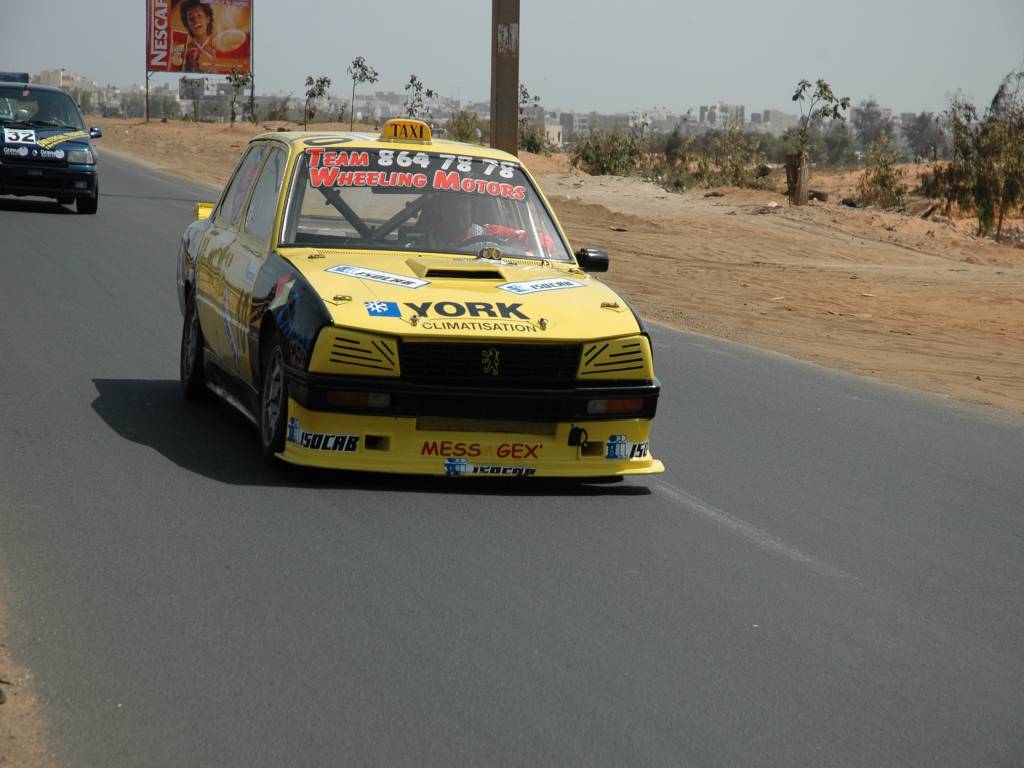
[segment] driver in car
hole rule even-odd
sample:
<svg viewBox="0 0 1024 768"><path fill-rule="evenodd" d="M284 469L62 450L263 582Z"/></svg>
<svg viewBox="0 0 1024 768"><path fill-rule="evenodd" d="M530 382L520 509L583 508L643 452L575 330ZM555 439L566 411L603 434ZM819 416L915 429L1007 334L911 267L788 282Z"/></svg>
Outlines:
<svg viewBox="0 0 1024 768"><path fill-rule="evenodd" d="M472 243L484 243L490 238L498 244L516 242L528 253L531 244L526 230L495 223L476 223L474 219L486 221L491 218L500 218L497 212L484 210L491 201L484 199L474 199L472 195L455 193L436 194L422 209L419 222L429 233L435 247L457 247ZM546 255L554 250L554 242L546 232L539 232L538 237Z"/></svg>

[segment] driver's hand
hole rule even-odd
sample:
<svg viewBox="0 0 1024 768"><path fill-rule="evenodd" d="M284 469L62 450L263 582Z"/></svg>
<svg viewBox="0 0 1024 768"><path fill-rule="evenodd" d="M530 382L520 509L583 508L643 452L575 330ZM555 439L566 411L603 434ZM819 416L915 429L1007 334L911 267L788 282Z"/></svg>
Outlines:
<svg viewBox="0 0 1024 768"><path fill-rule="evenodd" d="M527 242L527 232L522 229L518 229L496 224L490 224L484 225L472 224L465 240L483 236L491 236L508 241L517 240ZM554 251L555 245L553 238L547 232L539 232L538 236L541 245L545 252L545 255L549 255Z"/></svg>

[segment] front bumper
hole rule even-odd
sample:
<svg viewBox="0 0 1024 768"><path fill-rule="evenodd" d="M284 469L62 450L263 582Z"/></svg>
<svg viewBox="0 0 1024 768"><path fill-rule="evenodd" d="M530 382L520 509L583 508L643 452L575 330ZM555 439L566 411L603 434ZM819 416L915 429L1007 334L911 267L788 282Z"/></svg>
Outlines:
<svg viewBox="0 0 1024 768"><path fill-rule="evenodd" d="M95 166L75 165L56 166L32 163L18 163L2 162L0 166L0 194L54 197L74 196L79 197L95 197L96 191L97 172Z"/></svg>
<svg viewBox="0 0 1024 768"><path fill-rule="evenodd" d="M663 472L663 464L651 456L648 440L661 386L656 381L568 387L559 389L456 388L418 385L393 379L345 377L310 374L289 367L288 440L280 458L291 463L318 467L394 473L461 476L493 476L604 477ZM593 400L631 398L643 401L642 409L627 416L596 416L587 413L587 403ZM366 391L387 396L388 406L376 409L334 405L333 394Z"/></svg>
<svg viewBox="0 0 1024 768"><path fill-rule="evenodd" d="M447 422L431 417L397 417L311 412L290 398L288 414L288 438L280 458L288 463L324 468L374 472L465 477L537 477L592 478L662 473L665 466L649 453L650 420L634 419L544 424L456 421ZM585 442L570 446L572 434L587 436Z"/></svg>

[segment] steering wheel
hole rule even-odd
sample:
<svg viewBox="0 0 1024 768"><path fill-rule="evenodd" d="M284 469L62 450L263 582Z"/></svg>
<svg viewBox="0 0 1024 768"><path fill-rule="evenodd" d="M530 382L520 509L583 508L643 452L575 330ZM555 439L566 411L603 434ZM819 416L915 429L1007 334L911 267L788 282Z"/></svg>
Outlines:
<svg viewBox="0 0 1024 768"><path fill-rule="evenodd" d="M509 235L483 234L474 236L462 241L459 245L460 247L464 246L489 243L490 244L509 244L522 242L519 237Z"/></svg>

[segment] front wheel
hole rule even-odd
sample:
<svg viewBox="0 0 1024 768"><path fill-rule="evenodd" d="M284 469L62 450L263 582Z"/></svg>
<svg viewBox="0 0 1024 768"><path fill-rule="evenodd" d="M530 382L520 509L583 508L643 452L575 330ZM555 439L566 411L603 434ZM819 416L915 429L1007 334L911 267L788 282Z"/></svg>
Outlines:
<svg viewBox="0 0 1024 768"><path fill-rule="evenodd" d="M263 455L272 463L276 454L283 452L285 445L288 396L285 375L284 352L280 337L275 335L264 348L260 396L259 427Z"/></svg>
<svg viewBox="0 0 1024 768"><path fill-rule="evenodd" d="M190 294L186 300L185 317L182 334L180 350L180 382L182 393L186 399L197 399L205 392L204 358L203 353L203 338L194 296Z"/></svg>
<svg viewBox="0 0 1024 768"><path fill-rule="evenodd" d="M98 211L99 193L99 186L98 181L96 183L94 196L78 196L75 201L76 205L76 209L79 214L94 214Z"/></svg>

